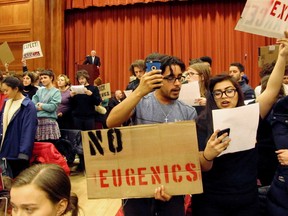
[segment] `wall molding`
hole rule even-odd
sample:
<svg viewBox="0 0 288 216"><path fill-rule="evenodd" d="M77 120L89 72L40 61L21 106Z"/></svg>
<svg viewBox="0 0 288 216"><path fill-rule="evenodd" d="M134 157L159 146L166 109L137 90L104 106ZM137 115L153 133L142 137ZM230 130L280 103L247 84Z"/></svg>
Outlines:
<svg viewBox="0 0 288 216"><path fill-rule="evenodd" d="M12 25L0 26L0 41L13 41L17 42L22 41L30 41L32 37L32 29L30 24L19 24L17 25Z"/></svg>
<svg viewBox="0 0 288 216"><path fill-rule="evenodd" d="M14 33L31 32L31 24L19 24L15 25L12 25L0 26L0 34L4 34L3 33L7 34Z"/></svg>
<svg viewBox="0 0 288 216"><path fill-rule="evenodd" d="M14 4L25 3L31 1L29 0L0 0L0 7L1 5L10 4L8 5Z"/></svg>

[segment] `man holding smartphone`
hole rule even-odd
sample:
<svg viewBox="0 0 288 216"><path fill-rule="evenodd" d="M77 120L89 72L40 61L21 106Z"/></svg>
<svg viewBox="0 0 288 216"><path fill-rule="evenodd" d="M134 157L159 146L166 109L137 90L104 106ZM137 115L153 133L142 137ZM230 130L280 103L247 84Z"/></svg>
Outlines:
<svg viewBox="0 0 288 216"><path fill-rule="evenodd" d="M139 85L130 96L123 101L113 109L107 119L107 127L114 127L119 126L124 122L131 117L132 117L133 124L150 124L190 120L195 119L197 115L195 108L185 104L178 100L182 81L184 78L181 73L186 69L184 63L178 58L165 55L161 56L161 70L153 70L144 74L141 79ZM163 215L184 216L184 196L174 196L172 197L165 193L163 186L155 190L155 198L145 198L129 199L123 200L123 209L126 216L134 215L141 216Z"/></svg>

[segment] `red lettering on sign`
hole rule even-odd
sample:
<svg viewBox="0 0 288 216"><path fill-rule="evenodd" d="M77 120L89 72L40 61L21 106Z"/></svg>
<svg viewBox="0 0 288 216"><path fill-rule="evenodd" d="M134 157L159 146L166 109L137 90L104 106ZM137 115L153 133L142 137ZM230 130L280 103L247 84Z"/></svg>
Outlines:
<svg viewBox="0 0 288 216"><path fill-rule="evenodd" d="M147 185L148 183L148 182L143 180L144 177L145 179L145 175L141 173L144 171L146 171L146 168L142 167L144 168L138 168L138 173L139 181L139 185Z"/></svg>
<svg viewBox="0 0 288 216"><path fill-rule="evenodd" d="M185 167L186 171L187 171L192 174L192 177L189 175L186 176L186 179L191 182L196 181L198 179L197 174L198 173L194 170L196 167L196 165L192 163L188 163L188 165L187 163Z"/></svg>
<svg viewBox="0 0 288 216"><path fill-rule="evenodd" d="M280 1L275 1L274 5L273 3L272 9L270 13L270 15L276 17L276 15L278 19L282 20L287 21L288 17L288 11L287 13L288 5L280 3L282 2ZM281 8L282 6L282 10Z"/></svg>
<svg viewBox="0 0 288 216"><path fill-rule="evenodd" d="M173 178L174 182L181 182L183 178L182 178L181 174L177 179L177 172L180 171L181 171L181 166L178 164L174 165L172 167Z"/></svg>
<svg viewBox="0 0 288 216"><path fill-rule="evenodd" d="M105 180L108 178L103 175L109 172L107 171L109 170L100 170L99 173L100 180L100 184L101 188L105 188L109 187L109 184L104 183L104 179Z"/></svg>
<svg viewBox="0 0 288 216"><path fill-rule="evenodd" d="M154 167L150 167L150 168L152 172L152 177L151 175L152 180L152 184L161 184L160 171L160 167L158 166Z"/></svg>
<svg viewBox="0 0 288 216"><path fill-rule="evenodd" d="M165 183L169 183L169 173L168 166L166 165L164 165L164 171L165 179Z"/></svg>
<svg viewBox="0 0 288 216"><path fill-rule="evenodd" d="M281 3L280 1L275 1L275 2L272 9L270 13L270 15L275 16L276 16L275 10L276 11L277 10L277 6L282 4Z"/></svg>
<svg viewBox="0 0 288 216"><path fill-rule="evenodd" d="M122 183L121 170L119 169L115 170L112 170L113 185L116 187L118 187L122 185ZM117 174L116 172L117 170ZM117 180L118 178L118 182Z"/></svg>
<svg viewBox="0 0 288 216"><path fill-rule="evenodd" d="M131 186L135 186L136 182L134 174L135 174L134 170L132 169L126 169L125 175L126 173L126 179L127 185ZM129 175L131 174L132 176Z"/></svg>
<svg viewBox="0 0 288 216"><path fill-rule="evenodd" d="M99 179L99 183L101 188L115 187L128 186L153 185L165 184L174 183L180 183L184 181L192 182L198 180L202 177L198 173L196 165L193 163L188 163L184 165L176 164L159 166L153 166L146 168L147 167L132 168L120 169L120 168L109 170L103 169L105 170L99 170L98 176L97 174L95 179ZM172 179L172 182L169 180Z"/></svg>
<svg viewBox="0 0 288 216"><path fill-rule="evenodd" d="M287 7L284 3L283 6L281 14L279 14L277 18L283 19L284 12L286 11Z"/></svg>

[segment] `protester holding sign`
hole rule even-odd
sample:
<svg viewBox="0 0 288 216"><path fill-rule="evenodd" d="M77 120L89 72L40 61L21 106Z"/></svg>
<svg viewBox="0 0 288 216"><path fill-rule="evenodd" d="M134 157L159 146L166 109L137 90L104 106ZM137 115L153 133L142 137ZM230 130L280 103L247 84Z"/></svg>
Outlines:
<svg viewBox="0 0 288 216"><path fill-rule="evenodd" d="M36 93L38 89L37 87L33 85L35 81L35 77L33 73L26 71L28 72L24 72L22 78L23 76L23 82L24 88L23 90L25 95L27 95L31 100L32 98Z"/></svg>
<svg viewBox="0 0 288 216"><path fill-rule="evenodd" d="M192 205L193 216L208 215L218 216L243 215L256 216L259 212L258 204L257 181L257 152L256 148L223 155L219 157L212 156L204 149L206 145L206 139L213 133L212 114L212 110L219 109L235 108L244 105L244 96L238 83L231 77L227 75L218 75L210 80L206 109L199 117L198 122L198 140L200 150L204 150L206 160L214 164L210 171L203 173L203 186L204 194L194 195ZM288 56L288 32L285 32L286 38L278 39L277 42L280 46L278 58L276 64L268 82L265 90L257 99L260 109L260 118L264 119L277 99L282 83L285 68L286 60Z"/></svg>
<svg viewBox="0 0 288 216"><path fill-rule="evenodd" d="M187 120L194 120L197 116L195 108L185 104L178 99L183 79L185 78L181 75L185 69L185 65L182 61L175 57L164 55L159 56L157 60L161 59L161 70L155 70L145 73L140 80L139 86L132 92L130 96L113 108L107 119L107 127L114 127L119 126L126 121L132 116L133 124L149 124L173 122ZM157 200L150 198L128 199L123 201L123 208L126 216L135 215L143 216L162 215L184 216L184 196L174 196L172 197L165 193L164 186L161 186L155 190L155 197ZM222 135L220 138L216 139L217 133L214 133L207 146L207 152L215 157L226 148L229 142L229 139L221 144L221 140L227 135ZM200 158L201 168L205 170L209 170L212 163L204 158L202 153L200 153ZM178 146L182 146L180 142ZM212 146L218 146L215 148Z"/></svg>

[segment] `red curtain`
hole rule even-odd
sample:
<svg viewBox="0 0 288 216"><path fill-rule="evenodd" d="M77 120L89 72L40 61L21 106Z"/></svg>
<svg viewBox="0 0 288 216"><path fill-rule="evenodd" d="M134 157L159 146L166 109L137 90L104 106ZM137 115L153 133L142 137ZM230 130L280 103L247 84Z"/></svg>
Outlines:
<svg viewBox="0 0 288 216"><path fill-rule="evenodd" d="M80 8L82 9L87 8L93 6L101 7L108 6L128 5L131 4L141 3L160 2L167 2L171 0L66 0L66 9L71 9Z"/></svg>
<svg viewBox="0 0 288 216"><path fill-rule="evenodd" d="M101 59L100 77L106 82L110 82L111 86L111 91L118 89L125 89L129 81L130 74L128 70L131 63L137 59L144 59L150 52L159 52L180 57L187 65L190 58L197 58L204 55L212 56L213 60L212 71L215 74L227 71L231 62L237 61L243 63L246 69L246 74L250 80L250 84L254 87L258 84L259 80L258 55L258 47L268 45L274 44L275 40L268 38L240 32L233 30L245 5L245 1L238 2L223 0L215 2L201 1L193 3L185 2L178 2L142 4L112 7L90 8L83 10L70 10L66 11L65 31L67 60L66 65L67 73L75 84L75 63L82 63L86 55L88 55L92 49L96 50L97 54Z"/></svg>

